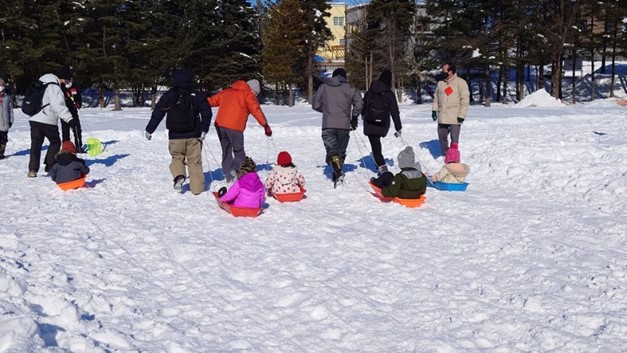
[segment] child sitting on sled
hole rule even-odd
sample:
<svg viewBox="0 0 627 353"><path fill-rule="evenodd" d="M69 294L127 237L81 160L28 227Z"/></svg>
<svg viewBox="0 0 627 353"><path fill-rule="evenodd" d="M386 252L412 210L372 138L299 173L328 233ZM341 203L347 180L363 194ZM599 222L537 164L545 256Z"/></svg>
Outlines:
<svg viewBox="0 0 627 353"><path fill-rule="evenodd" d="M219 191L220 201L231 204L233 206L241 208L261 208L265 199L265 191L264 186L256 171L256 165L252 158L248 157L245 157L238 170L238 178L232 186L226 192L224 187Z"/></svg>
<svg viewBox="0 0 627 353"><path fill-rule="evenodd" d="M305 189L305 180L303 175L293 163L291 155L285 151L281 151L277 157L277 164L270 172L265 182L265 187L268 191L268 193L276 195L279 194L298 193Z"/></svg>
<svg viewBox="0 0 627 353"><path fill-rule="evenodd" d="M426 192L427 182L426 176L422 173L421 168L419 163L415 161L415 156L412 146L407 146L404 150L399 153L397 157L398 164L402 171L394 175L390 172L385 172L377 178L372 178L371 183L380 188L381 192L384 197L397 197L401 199L418 199Z"/></svg>
<svg viewBox="0 0 627 353"><path fill-rule="evenodd" d="M55 162L48 173L52 180L59 184L77 180L81 178L90 172L89 166L87 167L84 160L76 157L77 150L74 144L70 141L64 141L61 150L57 153Z"/></svg>
<svg viewBox="0 0 627 353"><path fill-rule="evenodd" d="M430 177L432 182L437 182L439 181L447 183L465 183L465 178L468 174L470 169L468 165L460 162L460 154L457 143L452 143L450 148L445 155L445 164L438 173Z"/></svg>

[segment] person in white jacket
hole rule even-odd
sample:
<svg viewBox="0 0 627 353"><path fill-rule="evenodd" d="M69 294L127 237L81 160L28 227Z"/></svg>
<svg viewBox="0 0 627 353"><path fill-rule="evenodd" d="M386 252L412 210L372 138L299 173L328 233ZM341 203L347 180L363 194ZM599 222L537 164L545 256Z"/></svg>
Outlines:
<svg viewBox="0 0 627 353"><path fill-rule="evenodd" d="M39 80L44 83L52 83L47 86L43 96L42 103L43 110L29 118L31 141L31 145L28 177L36 177L40 166L41 150L45 137L50 143L44 161L46 173L55 162L55 156L60 151L61 141L58 128L58 118L62 119L73 128L77 122L72 116L67 107L65 101L65 97L60 85L65 85L70 83L73 76L72 71L66 67L62 67L54 73L49 73L40 77Z"/></svg>

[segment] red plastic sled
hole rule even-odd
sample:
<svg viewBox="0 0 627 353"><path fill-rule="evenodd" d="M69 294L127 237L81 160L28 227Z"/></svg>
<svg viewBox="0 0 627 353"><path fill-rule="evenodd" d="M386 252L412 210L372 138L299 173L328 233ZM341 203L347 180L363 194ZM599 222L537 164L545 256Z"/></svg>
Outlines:
<svg viewBox="0 0 627 353"><path fill-rule="evenodd" d="M426 199L424 194L418 199L404 199L396 197L392 198L383 196L380 188L373 184L369 182L369 184L374 191L374 195L382 201L385 202L395 202L409 208L416 208L422 205Z"/></svg>
<svg viewBox="0 0 627 353"><path fill-rule="evenodd" d="M68 182L61 183L57 184L59 188L60 188L65 191L75 189L81 188L84 186L87 175L85 175L81 178Z"/></svg>
<svg viewBox="0 0 627 353"><path fill-rule="evenodd" d="M270 195L282 203L287 202L296 202L301 201L304 197L306 190L301 187L300 190L302 191L295 193L290 193L278 194L270 193Z"/></svg>
<svg viewBox="0 0 627 353"><path fill-rule="evenodd" d="M259 216L263 209L264 208L247 208L235 207L227 203L220 201L220 197L219 197L217 192L212 192L217 201L220 207L221 208L236 217L255 217Z"/></svg>

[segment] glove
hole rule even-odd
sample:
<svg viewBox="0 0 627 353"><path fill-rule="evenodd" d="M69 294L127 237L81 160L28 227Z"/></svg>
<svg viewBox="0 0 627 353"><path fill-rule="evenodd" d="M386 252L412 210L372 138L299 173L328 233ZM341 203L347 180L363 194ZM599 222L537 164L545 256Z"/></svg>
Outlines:
<svg viewBox="0 0 627 353"><path fill-rule="evenodd" d="M152 136L152 134L146 131L145 133L145 137L147 140L151 140Z"/></svg>
<svg viewBox="0 0 627 353"><path fill-rule="evenodd" d="M269 137L273 136L272 135L272 130L269 125L265 125L264 127L265 131L265 135Z"/></svg>
<svg viewBox="0 0 627 353"><path fill-rule="evenodd" d="M459 124L463 124L463 123L465 119L460 117L457 117L457 120Z"/></svg>
<svg viewBox="0 0 627 353"><path fill-rule="evenodd" d="M351 120L350 125L350 130L353 131L357 129L358 125L358 119L357 117L353 117Z"/></svg>
<svg viewBox="0 0 627 353"><path fill-rule="evenodd" d="M200 141L204 141L207 133L206 132L202 132L200 137L199 138Z"/></svg>
<svg viewBox="0 0 627 353"><path fill-rule="evenodd" d="M432 120L435 121L437 120L437 111L432 111Z"/></svg>
<svg viewBox="0 0 627 353"><path fill-rule="evenodd" d="M401 130L399 130L395 132L394 135L396 138L400 138L402 135L402 134Z"/></svg>
<svg viewBox="0 0 627 353"><path fill-rule="evenodd" d="M77 127L78 125L78 119L74 118L73 118L67 122L68 126L72 128L73 129Z"/></svg>

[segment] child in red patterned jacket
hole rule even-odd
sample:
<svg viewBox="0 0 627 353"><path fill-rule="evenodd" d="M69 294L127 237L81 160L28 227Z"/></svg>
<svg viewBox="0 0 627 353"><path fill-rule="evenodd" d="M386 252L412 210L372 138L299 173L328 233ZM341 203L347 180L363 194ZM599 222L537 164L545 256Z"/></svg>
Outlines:
<svg viewBox="0 0 627 353"><path fill-rule="evenodd" d="M305 179L296 166L292 162L291 156L287 151L282 151L278 154L277 161L277 166L275 166L269 174L265 182L266 191L271 194L277 194L298 193L305 189Z"/></svg>

